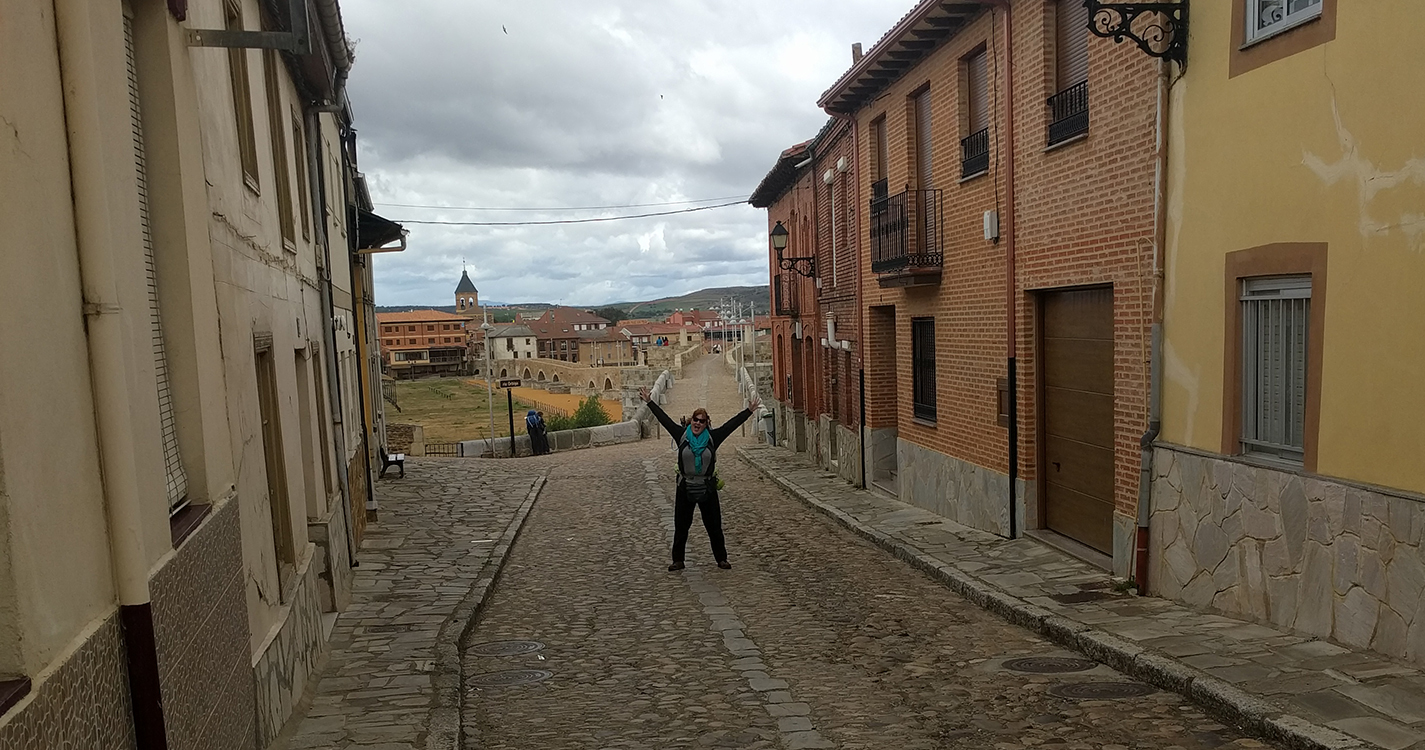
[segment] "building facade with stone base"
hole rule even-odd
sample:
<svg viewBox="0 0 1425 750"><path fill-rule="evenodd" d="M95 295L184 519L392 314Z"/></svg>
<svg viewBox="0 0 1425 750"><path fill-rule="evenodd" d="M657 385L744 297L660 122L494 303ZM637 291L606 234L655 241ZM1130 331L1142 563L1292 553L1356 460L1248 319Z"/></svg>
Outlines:
<svg viewBox="0 0 1425 750"><path fill-rule="evenodd" d="M270 28L259 2L0 2L0 113L14 148L0 148L0 219L16 244L0 260L0 348L0 540L0 748L79 747L249 750L263 746L291 713L324 641L320 617L349 598L352 540L343 446L344 427L363 433L358 362L337 373L336 309L355 310L351 283L340 301L327 281L347 268L347 205L327 206L326 196L343 195L349 133L335 107L308 108L335 99L334 77L350 63L344 35L326 12L311 28L326 44L313 58L191 44L190 30ZM10 356L39 350L45 358Z"/></svg>
<svg viewBox="0 0 1425 750"><path fill-rule="evenodd" d="M1192 61L1170 100L1169 216L1165 287L1162 431L1154 454L1149 589L1197 606L1425 664L1425 391L1425 299L1418 291L1425 272L1420 206L1425 205L1425 178L1419 122L1425 121L1425 102L1398 92L1421 90L1425 51L1410 41L1425 33L1425 21L1413 5L1333 2L1294 5L1280 18L1253 16L1247 0L1193 5Z"/></svg>

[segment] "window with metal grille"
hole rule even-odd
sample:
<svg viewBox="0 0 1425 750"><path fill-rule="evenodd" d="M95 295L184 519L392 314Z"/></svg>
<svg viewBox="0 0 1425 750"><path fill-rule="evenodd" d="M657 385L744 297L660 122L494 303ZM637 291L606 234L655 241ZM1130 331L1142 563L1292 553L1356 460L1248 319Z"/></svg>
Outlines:
<svg viewBox="0 0 1425 750"><path fill-rule="evenodd" d="M936 405L935 349L935 322L933 318L913 318L912 323L912 374L913 414L915 418L934 422L937 418Z"/></svg>
<svg viewBox="0 0 1425 750"><path fill-rule="evenodd" d="M126 57L140 222L150 316L150 343L155 364L161 441L165 473L165 494L170 514L176 513L187 504L188 484L177 440L176 420L159 304L155 255L151 223L146 156L141 114L132 19L126 11L123 20L126 48Z"/></svg>
<svg viewBox="0 0 1425 750"><path fill-rule="evenodd" d="M1240 293L1242 332L1242 392L1241 445L1244 453L1264 454L1298 463L1304 458L1304 432L1311 287L1311 275L1242 279Z"/></svg>
<svg viewBox="0 0 1425 750"><path fill-rule="evenodd" d="M961 141L962 155L962 178L987 172L989 159L989 102L987 52L982 48L965 59L965 90L963 94L963 104L967 113L965 121L966 135Z"/></svg>
<svg viewBox="0 0 1425 750"><path fill-rule="evenodd" d="M234 47L228 49L230 79L235 113L237 138L242 171L246 185L255 192L259 190L259 182L254 127L252 116L250 84L246 49ZM244 28L240 4L234 0L228 0L224 3L225 19L225 29L229 31L240 31Z"/></svg>
<svg viewBox="0 0 1425 750"><path fill-rule="evenodd" d="M1056 93L1047 100L1051 119L1048 131L1048 145L1053 145L1087 132L1089 127L1089 111L1088 88L1089 64L1088 29L1089 19L1087 7L1082 0L1059 0L1055 8L1056 30Z"/></svg>
<svg viewBox="0 0 1425 750"><path fill-rule="evenodd" d="M1320 17L1323 5L1322 0L1248 0L1246 4L1246 42L1254 42L1282 32Z"/></svg>

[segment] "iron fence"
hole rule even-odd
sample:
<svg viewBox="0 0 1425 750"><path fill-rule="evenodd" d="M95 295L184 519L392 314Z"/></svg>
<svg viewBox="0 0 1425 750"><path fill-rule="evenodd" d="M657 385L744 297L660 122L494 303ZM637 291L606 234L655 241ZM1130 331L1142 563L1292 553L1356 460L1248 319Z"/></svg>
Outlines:
<svg viewBox="0 0 1425 750"><path fill-rule="evenodd" d="M978 174L988 170L989 160L989 129L985 128L961 140L962 158L962 178Z"/></svg>
<svg viewBox="0 0 1425 750"><path fill-rule="evenodd" d="M427 443L425 446L425 456L448 457L457 457L459 454L459 443Z"/></svg>

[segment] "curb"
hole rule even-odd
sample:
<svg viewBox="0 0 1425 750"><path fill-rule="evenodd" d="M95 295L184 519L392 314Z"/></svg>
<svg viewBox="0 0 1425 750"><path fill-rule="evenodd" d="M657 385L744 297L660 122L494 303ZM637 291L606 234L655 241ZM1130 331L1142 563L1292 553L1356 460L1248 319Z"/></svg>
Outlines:
<svg viewBox="0 0 1425 750"><path fill-rule="evenodd" d="M738 447L737 456L801 502L841 523L844 527L926 573L976 605L1067 648L1074 649L1125 674L1165 690L1181 694L1217 718L1291 750L1363 750L1377 746L1285 712L1227 682L1168 656L1027 602L950 563L941 561L825 502L761 464L745 447Z"/></svg>
<svg viewBox="0 0 1425 750"><path fill-rule="evenodd" d="M510 552L547 480L547 473L536 478L517 512L497 543L469 590L442 625L436 640L432 681L434 691L425 746L426 750L463 750L465 743L462 714L464 679L461 663L461 654L467 647L475 626L502 572Z"/></svg>

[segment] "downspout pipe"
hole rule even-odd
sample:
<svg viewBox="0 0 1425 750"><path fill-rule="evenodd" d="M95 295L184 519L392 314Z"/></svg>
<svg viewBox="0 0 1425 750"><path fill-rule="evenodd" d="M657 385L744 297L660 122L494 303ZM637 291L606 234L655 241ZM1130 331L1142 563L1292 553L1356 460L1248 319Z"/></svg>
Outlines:
<svg viewBox="0 0 1425 750"><path fill-rule="evenodd" d="M330 244L326 225L327 198L324 160L320 158L322 140L318 107L309 105L305 114L308 129L307 150L309 193L316 199L309 202L317 241L325 259L320 287L322 307L328 323L323 326L323 345L328 397L327 404L331 413L324 416L333 428L337 476L343 507L342 512L347 539L348 562L354 567L358 565L354 536L354 522L351 516L351 503L343 404L338 371L338 361L333 327L335 319Z"/></svg>
<svg viewBox="0 0 1425 750"><path fill-rule="evenodd" d="M858 251L855 272L856 304L858 320L857 340L854 344L861 362L858 372L859 410L858 427L861 489L868 489L866 465L867 443L865 389L864 348L866 324L865 318L866 312L863 305L862 264ZM848 211L847 215L856 222L851 235L853 243L859 245L860 193L860 157L859 122L852 114L834 112L828 109L830 115L849 124L852 131L852 183L855 187L853 203L857 208Z"/></svg>
<svg viewBox="0 0 1425 750"><path fill-rule="evenodd" d="M104 107L113 89L105 74L116 65L122 70L122 60L101 59L101 40L121 21L119 6L75 0L55 0L54 7L59 51L80 276L87 332L87 342L111 561L122 626L135 737L139 750L167 750L149 583L149 554L143 539L143 506L133 445L135 430L129 404L129 370L136 343L126 333L117 279L121 240L110 230L132 219L127 206L116 205L109 186L115 181L131 181L134 177L131 154L124 160L105 148L103 133L112 131L112 119Z"/></svg>
<svg viewBox="0 0 1425 750"><path fill-rule="evenodd" d="M1003 67L1003 89L1005 93L1004 122L1005 162L1003 167L1006 193L1005 215L1002 224L1005 236L1006 274L1007 354L1008 408L1009 521L1008 538L1017 538L1019 441L1017 365L1017 326L1015 192L1015 126L1014 114L1012 14L1011 0L993 0L994 5L1003 11L1002 42L1005 53L1005 63Z"/></svg>
<svg viewBox="0 0 1425 750"><path fill-rule="evenodd" d="M1160 58L1158 68L1155 134L1154 234L1151 280L1151 292L1148 427L1140 440L1140 471L1135 552L1135 579L1139 595L1149 594L1149 548L1152 507L1151 487L1153 464L1153 445L1161 430L1163 285L1166 233L1166 210L1168 99L1168 62Z"/></svg>
<svg viewBox="0 0 1425 750"><path fill-rule="evenodd" d="M351 178L355 171L356 130L350 126L350 110L346 107L347 119L341 132L342 144L342 179L344 210L348 223L347 259L355 257L358 247L359 215L352 207ZM368 470L368 480L364 482L366 489L366 507L368 518L374 518L379 509ZM364 356L358 356L356 368L358 392L365 393L368 378L366 372L367 362ZM354 321L358 339L357 354L361 355L364 348L361 344L366 332L365 319ZM359 410L364 438L372 432L364 402ZM371 448L367 444L361 466L366 467ZM357 307L361 307L360 303L353 302Z"/></svg>

